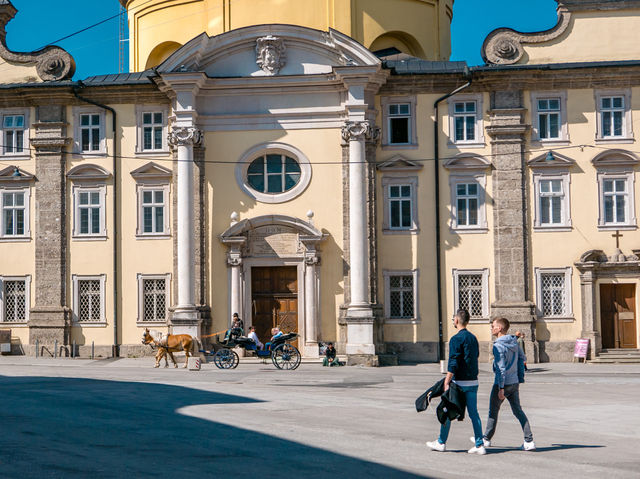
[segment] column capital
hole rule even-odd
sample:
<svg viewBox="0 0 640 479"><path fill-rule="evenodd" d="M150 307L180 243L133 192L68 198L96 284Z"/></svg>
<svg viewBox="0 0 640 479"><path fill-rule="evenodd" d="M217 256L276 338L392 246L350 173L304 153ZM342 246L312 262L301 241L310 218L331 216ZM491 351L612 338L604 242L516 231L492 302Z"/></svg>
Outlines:
<svg viewBox="0 0 640 479"><path fill-rule="evenodd" d="M373 127L369 121L346 121L342 128L342 137L345 142L363 140L371 140L375 141L379 137L380 129L374 126Z"/></svg>
<svg viewBox="0 0 640 479"><path fill-rule="evenodd" d="M203 139L203 131L194 127L173 127L168 136L168 144L173 147L182 146L201 146Z"/></svg>
<svg viewBox="0 0 640 479"><path fill-rule="evenodd" d="M243 261L242 257L239 256L231 253L229 255L228 253L227 261L228 265L233 266L241 266Z"/></svg>

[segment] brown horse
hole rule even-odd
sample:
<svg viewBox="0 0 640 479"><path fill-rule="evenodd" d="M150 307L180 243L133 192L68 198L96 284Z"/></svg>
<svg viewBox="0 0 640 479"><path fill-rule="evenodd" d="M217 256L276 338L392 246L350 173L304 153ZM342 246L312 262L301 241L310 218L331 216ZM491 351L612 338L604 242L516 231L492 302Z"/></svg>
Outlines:
<svg viewBox="0 0 640 479"><path fill-rule="evenodd" d="M193 338L187 334L160 336L156 339L150 332L148 328L146 328L143 335L142 342L143 344L147 345L151 344L157 348L155 368L158 368L161 360L163 357L165 360L165 367L168 367L167 354L170 358L177 369L177 363L172 353L184 350L186 355L184 367L185 369L188 365L188 361L193 343Z"/></svg>

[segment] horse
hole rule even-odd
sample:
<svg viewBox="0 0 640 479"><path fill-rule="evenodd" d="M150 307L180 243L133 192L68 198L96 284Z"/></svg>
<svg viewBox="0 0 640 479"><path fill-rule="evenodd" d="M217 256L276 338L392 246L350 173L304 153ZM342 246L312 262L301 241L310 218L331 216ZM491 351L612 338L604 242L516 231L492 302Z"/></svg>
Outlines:
<svg viewBox="0 0 640 479"><path fill-rule="evenodd" d="M158 368L161 360L163 357L165 360L165 368L168 367L167 354L171 359L176 369L178 366L173 354L175 352L184 350L186 355L184 368L187 368L189 356L193 345L193 338L187 334L180 334L176 335L170 334L166 336L161 336L158 340L153 336L148 328L146 328L143 334L142 343L146 345L152 345L157 348L155 368Z"/></svg>

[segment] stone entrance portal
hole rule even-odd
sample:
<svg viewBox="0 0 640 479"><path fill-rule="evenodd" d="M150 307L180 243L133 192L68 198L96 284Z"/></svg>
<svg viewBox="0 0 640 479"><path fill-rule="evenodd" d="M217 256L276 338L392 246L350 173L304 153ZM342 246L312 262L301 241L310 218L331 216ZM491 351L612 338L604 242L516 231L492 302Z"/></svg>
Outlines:
<svg viewBox="0 0 640 479"><path fill-rule="evenodd" d="M221 236L221 240L228 248L227 262L230 269L229 282L230 314L237 311L245 320L245 326L254 325L262 342L269 339L271 327L277 326L286 331L299 332L298 346L304 357L318 357L319 312L319 259L317 245L326 237L310 223L295 218L278 215L270 215L234 222Z"/></svg>

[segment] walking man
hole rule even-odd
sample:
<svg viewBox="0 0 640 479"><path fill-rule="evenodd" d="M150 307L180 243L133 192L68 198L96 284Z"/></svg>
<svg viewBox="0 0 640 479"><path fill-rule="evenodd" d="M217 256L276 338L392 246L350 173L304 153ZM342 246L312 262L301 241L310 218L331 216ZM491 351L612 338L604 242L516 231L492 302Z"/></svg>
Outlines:
<svg viewBox="0 0 640 479"><path fill-rule="evenodd" d="M449 389L451 382L455 383L461 390L465 397L467 411L473 426L475 444L467 453L483 455L487 453L483 444L482 427L477 408L478 374L478 363L479 349L478 342L475 336L466 329L470 318L468 310L460 309L452 320L455 328L460 331L449 340L449 352L448 371L444 381L444 388L445 392ZM440 434L437 440L425 443L432 450L442 452L446 450L446 442L448 438L451 423L448 418L441 426Z"/></svg>
<svg viewBox="0 0 640 479"><path fill-rule="evenodd" d="M524 366L526 359L523 351L519 346L515 336L507 334L511 323L505 318L497 318L492 322L491 327L492 334L498 337L493 346L494 363L493 368L496 377L491 391L489 413L486 431L483 438L484 445L488 448L491 444L491 440L495 433L500 408L505 398L509 401L513 413L520 423L524 434L524 443L520 448L528 452L536 449L528 419L521 407L519 397L519 383L524 383Z"/></svg>

